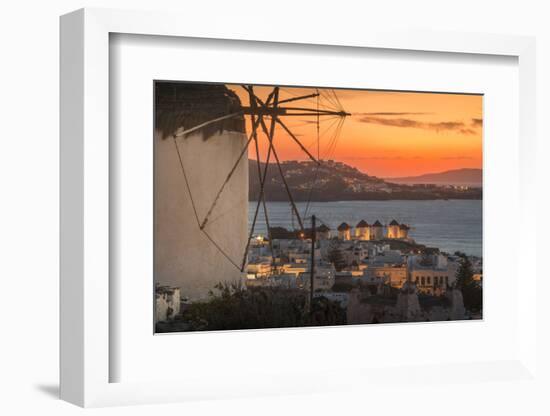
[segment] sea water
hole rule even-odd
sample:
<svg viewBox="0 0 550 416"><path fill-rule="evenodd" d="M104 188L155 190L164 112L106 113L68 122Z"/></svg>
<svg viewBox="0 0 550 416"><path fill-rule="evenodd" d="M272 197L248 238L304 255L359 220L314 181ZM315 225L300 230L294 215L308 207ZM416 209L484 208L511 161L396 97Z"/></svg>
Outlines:
<svg viewBox="0 0 550 416"><path fill-rule="evenodd" d="M417 243L438 248L443 251L450 253L460 251L469 255L482 256L482 200L443 200L411 201L393 200L391 201L355 201L311 202L306 213L307 203L301 202L296 204L300 215L304 217L304 227L310 227L310 218L313 213L318 219L318 224L324 223L331 228L332 234L336 236L338 224L345 222L354 227L362 218L370 224L378 220L383 224L389 224L394 218L397 222L406 224L411 227L409 234ZM291 214L291 205L287 202L267 202L270 223L271 227L281 226L290 229L299 227L296 216ZM263 213L260 207L254 234L268 234ZM249 225L251 225L257 202L252 201L249 205Z"/></svg>

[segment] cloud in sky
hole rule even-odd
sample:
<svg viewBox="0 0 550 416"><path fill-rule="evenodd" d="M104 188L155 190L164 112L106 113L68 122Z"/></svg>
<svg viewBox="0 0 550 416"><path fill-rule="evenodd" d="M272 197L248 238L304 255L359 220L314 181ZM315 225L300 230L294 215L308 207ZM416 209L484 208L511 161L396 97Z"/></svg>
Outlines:
<svg viewBox="0 0 550 416"><path fill-rule="evenodd" d="M434 113L418 112L366 112L364 113L356 113L353 115L374 116L401 116L420 115L432 114Z"/></svg>
<svg viewBox="0 0 550 416"><path fill-rule="evenodd" d="M419 156L406 157L402 156L384 156L386 155L378 156L374 155L372 156L339 156L340 159L349 160L415 160L424 159L423 157Z"/></svg>
<svg viewBox="0 0 550 416"><path fill-rule="evenodd" d="M339 158L345 160L368 161L382 161L405 160L422 160L426 158L420 156L412 156L390 155L382 155L360 156L347 156L339 156ZM449 161L471 160L475 159L471 156L444 156L437 159Z"/></svg>
<svg viewBox="0 0 550 416"><path fill-rule="evenodd" d="M409 118L393 117L387 118L389 117L367 115L360 118L359 121L364 123L375 124L393 127L404 128L416 128L435 131L437 132L448 131L452 131L467 135L471 135L477 133L473 127L477 127L476 121L480 119L472 119L471 125L460 121L427 122L416 120Z"/></svg>
<svg viewBox="0 0 550 416"><path fill-rule="evenodd" d="M479 118L472 118L471 123L472 126L477 127L481 127L483 123L483 120Z"/></svg>
<svg viewBox="0 0 550 416"><path fill-rule="evenodd" d="M448 157L441 157L442 160L471 160L474 158L470 156L450 156Z"/></svg>

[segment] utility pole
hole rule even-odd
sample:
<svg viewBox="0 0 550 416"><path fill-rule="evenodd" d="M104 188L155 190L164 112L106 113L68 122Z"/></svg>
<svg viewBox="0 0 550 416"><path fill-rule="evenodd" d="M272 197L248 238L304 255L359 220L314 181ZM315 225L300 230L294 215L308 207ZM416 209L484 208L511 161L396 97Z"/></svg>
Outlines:
<svg viewBox="0 0 550 416"><path fill-rule="evenodd" d="M313 300L314 284L315 262L315 255L316 233L316 219L315 215L312 215L311 220L311 251L310 284L310 315L313 311Z"/></svg>

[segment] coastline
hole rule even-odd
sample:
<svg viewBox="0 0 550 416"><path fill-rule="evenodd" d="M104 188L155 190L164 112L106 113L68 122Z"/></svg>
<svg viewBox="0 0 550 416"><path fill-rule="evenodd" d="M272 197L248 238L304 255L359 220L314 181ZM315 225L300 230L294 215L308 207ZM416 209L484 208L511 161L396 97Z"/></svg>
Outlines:
<svg viewBox="0 0 550 416"><path fill-rule="evenodd" d="M307 198L308 195L303 195L299 192L295 191L294 202L350 202L373 201L429 201L446 200L450 201L473 200L483 201L481 190L479 195L465 195L461 197L458 195L453 195L452 197L428 195L416 194L413 196L407 197L391 195L384 195L380 193L371 193L367 198L363 195L354 198L350 196L344 199L335 197L319 195L315 195L310 198ZM288 197L285 195L276 195L274 196L266 195L266 202L288 202ZM257 202L257 195L249 195L249 202Z"/></svg>
<svg viewBox="0 0 550 416"><path fill-rule="evenodd" d="M335 231L337 226L344 221L353 226L363 219L370 224L378 220L382 223L389 223L392 219L414 225L411 233L412 237L419 243L432 247L437 247L446 252L462 251L470 255L482 256L482 231L483 225L482 200L461 200L457 199L449 200L431 200L382 200L360 201L313 201L309 203L301 201L296 201L297 209L304 218L313 213L322 221ZM267 201L272 226L280 226L290 229L297 226L296 219L292 217L289 202L285 201ZM256 225L256 231L265 235L266 231L264 216L259 214ZM249 226L257 202L251 201L249 205ZM306 221L307 227L310 222Z"/></svg>

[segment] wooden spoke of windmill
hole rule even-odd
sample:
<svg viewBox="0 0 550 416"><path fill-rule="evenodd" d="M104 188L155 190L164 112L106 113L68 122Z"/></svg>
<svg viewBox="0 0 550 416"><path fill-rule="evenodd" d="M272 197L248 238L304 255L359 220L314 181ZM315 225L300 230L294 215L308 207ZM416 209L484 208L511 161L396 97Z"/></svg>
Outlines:
<svg viewBox="0 0 550 416"><path fill-rule="evenodd" d="M295 203L289 186L286 180L275 145L275 128L278 124L307 156L310 160L319 165L320 161L312 155L298 138L290 129L283 120L286 117L313 117L318 124L321 117L337 117L344 118L350 114L343 110L335 95L330 99L341 108L329 109L312 108L297 106L284 106L287 104L319 97L320 92L279 100L280 87L275 87L264 101L254 93L254 87L250 85L242 85L243 89L249 93L249 106L243 106L239 111L207 121L186 130L178 132L175 137L182 137L212 124L221 122L228 119L247 115L251 117L251 126L252 130L245 144L220 188L200 225L201 231L205 228L211 215L227 185L253 141L256 155L258 173L260 188L257 202L241 265L241 272L245 268L249 246L253 235L260 207L263 207L269 241L271 245L270 225L264 190L270 161L272 154L293 211L297 218L301 235L305 235L303 222ZM268 142L268 149L264 167L262 172L259 148L259 131L262 131ZM273 250L271 246L271 251L273 257Z"/></svg>

